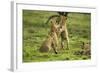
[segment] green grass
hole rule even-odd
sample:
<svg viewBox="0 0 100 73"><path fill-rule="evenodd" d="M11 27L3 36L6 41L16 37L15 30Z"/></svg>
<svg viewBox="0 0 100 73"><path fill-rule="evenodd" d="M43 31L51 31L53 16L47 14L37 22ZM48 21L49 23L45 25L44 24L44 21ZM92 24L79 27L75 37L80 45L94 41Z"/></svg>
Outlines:
<svg viewBox="0 0 100 73"><path fill-rule="evenodd" d="M72 12L68 14L67 25L68 30L69 34L70 42L69 47L70 45L70 50L60 50L58 54L56 54L52 51L51 51L48 53L40 53L39 50L40 47L43 42L46 38L50 29L50 25L49 24L45 24L45 23L50 16L57 14L56 12L39 11L25 10L23 10L23 55L22 53L23 57L23 62L33 62L50 61L60 61L58 60L62 61L67 60L65 61L70 60L80 60L89 59L91 58L85 55L75 55L74 53L81 50L80 45L81 45L81 41L82 41L86 42L91 40L90 36L91 34L90 35L91 30L90 32L91 27L90 25L91 19L90 21L91 17L91 14L79 13L72 13Z"/></svg>

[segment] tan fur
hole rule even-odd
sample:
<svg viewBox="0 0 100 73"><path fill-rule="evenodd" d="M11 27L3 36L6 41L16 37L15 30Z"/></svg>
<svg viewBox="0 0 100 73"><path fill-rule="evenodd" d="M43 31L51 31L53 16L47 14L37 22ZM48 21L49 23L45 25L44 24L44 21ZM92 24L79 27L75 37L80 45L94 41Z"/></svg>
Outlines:
<svg viewBox="0 0 100 73"><path fill-rule="evenodd" d="M39 52L49 52L52 48L57 55L58 40L57 33L57 28L53 19L51 22L51 29L49 35L45 41L43 43L39 50L41 51Z"/></svg>
<svg viewBox="0 0 100 73"><path fill-rule="evenodd" d="M84 43L83 41L82 47L84 56L85 55L90 55L91 54L90 43Z"/></svg>
<svg viewBox="0 0 100 73"><path fill-rule="evenodd" d="M66 23L66 16L61 16L63 15L60 16L61 20L59 23L60 25L60 30L61 40L61 44L62 48L64 48L65 42L66 40L67 44L66 42L67 48L68 50L69 48L69 40L67 28Z"/></svg>

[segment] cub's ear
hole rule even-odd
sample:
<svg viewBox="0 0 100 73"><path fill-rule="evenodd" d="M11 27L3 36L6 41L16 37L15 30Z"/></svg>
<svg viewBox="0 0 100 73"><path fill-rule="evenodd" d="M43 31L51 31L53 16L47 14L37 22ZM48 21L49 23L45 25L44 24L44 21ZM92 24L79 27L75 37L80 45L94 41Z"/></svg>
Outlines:
<svg viewBox="0 0 100 73"><path fill-rule="evenodd" d="M83 49L84 49L84 47L85 43L83 41L79 41L80 43L80 48Z"/></svg>
<svg viewBox="0 0 100 73"><path fill-rule="evenodd" d="M85 45L85 42L82 42L82 45Z"/></svg>

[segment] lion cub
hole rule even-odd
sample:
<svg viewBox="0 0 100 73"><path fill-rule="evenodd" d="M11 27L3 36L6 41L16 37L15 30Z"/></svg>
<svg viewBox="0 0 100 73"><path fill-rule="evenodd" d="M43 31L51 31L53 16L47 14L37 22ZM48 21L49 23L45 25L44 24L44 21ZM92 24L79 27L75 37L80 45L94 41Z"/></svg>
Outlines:
<svg viewBox="0 0 100 73"><path fill-rule="evenodd" d="M57 53L58 43L58 39L57 35L58 27L55 22L56 21L52 19L51 22L51 28L50 32L48 36L41 46L39 50L41 52L48 52L53 49L53 50L55 53L56 55Z"/></svg>
<svg viewBox="0 0 100 73"><path fill-rule="evenodd" d="M91 49L90 42L87 42L89 43L82 42L82 46L81 47L83 51L83 54L86 55L91 55L91 50L90 47Z"/></svg>
<svg viewBox="0 0 100 73"><path fill-rule="evenodd" d="M66 22L67 18L66 20L67 17L62 15L60 16L61 20L59 23L60 27L60 31L61 43L61 48L64 48L65 42L66 40L67 49L69 49L69 40L67 27Z"/></svg>

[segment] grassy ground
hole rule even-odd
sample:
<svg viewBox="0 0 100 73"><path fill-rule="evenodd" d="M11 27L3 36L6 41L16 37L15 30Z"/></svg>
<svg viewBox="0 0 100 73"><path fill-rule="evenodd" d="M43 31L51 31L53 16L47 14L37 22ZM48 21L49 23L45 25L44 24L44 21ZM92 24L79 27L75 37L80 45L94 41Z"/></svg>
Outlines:
<svg viewBox="0 0 100 73"><path fill-rule="evenodd" d="M50 25L49 24L45 24L45 23L50 16L57 14L56 12L52 12L40 11L23 10L23 62L33 62L50 61L67 60L78 60L89 59L91 58L86 55L77 55L73 54L77 51L79 51L82 49L80 48L81 42L79 41L83 41L85 42L90 41L90 22L91 22L90 20L91 16L90 14L80 13L70 13L68 14L67 25L69 33L70 42L69 47L70 45L70 50L62 50L58 53L60 54L55 54L54 52L44 53L40 53L39 50L40 47L43 42L46 38L50 29Z"/></svg>

